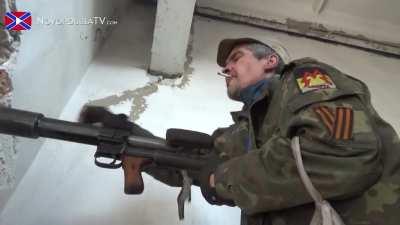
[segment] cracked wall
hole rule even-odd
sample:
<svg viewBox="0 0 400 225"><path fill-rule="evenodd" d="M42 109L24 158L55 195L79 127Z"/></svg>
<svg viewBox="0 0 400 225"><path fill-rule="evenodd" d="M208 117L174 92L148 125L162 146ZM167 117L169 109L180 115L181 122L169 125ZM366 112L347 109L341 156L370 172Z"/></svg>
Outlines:
<svg viewBox="0 0 400 225"><path fill-rule="evenodd" d="M14 72L15 56L19 43L19 32L11 32L4 29L4 25L1 23L0 36L0 107L10 107L12 102L12 92L13 88L11 79ZM14 137L7 135L0 135L0 190L11 188L15 182L15 164L16 154L15 141ZM0 2L0 18L3 18L6 12L17 8L14 0Z"/></svg>
<svg viewBox="0 0 400 225"><path fill-rule="evenodd" d="M85 73L94 56L102 46L108 36L116 25L112 24L106 24L72 25L40 22L42 17L48 20L62 20L68 18L79 20L84 18L105 17L118 22L119 16L124 14L128 4L130 4L130 0L117 0L113 1L103 0L91 0L81 1L75 0L66 2L59 0L46 0L38 2L34 1L18 1L18 11L28 11L32 13L32 26L30 30L21 32L21 41L18 33L10 33L1 28L0 33L0 47L2 69L6 71L11 78L13 86L12 99L12 106L21 109L46 113L47 116L57 118L60 114ZM43 143L44 139L37 139L15 138L15 140L10 137L2 136L1 141L2 147L0 151L0 161L7 165L0 172L2 174L0 184L12 183L13 179L15 185L6 187L0 191L0 212L8 200L33 161ZM16 11L15 0L0 1L1 19L6 11ZM2 98L3 99L10 98L12 93ZM20 42L17 55L15 50ZM12 60L17 56L18 60Z"/></svg>

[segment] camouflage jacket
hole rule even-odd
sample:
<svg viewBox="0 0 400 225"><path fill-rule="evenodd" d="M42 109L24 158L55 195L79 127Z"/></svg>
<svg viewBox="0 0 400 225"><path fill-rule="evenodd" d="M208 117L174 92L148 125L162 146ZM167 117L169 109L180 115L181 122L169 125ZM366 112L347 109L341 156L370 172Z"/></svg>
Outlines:
<svg viewBox="0 0 400 225"><path fill-rule="evenodd" d="M274 79L272 83L249 109L232 113L234 124L227 128L217 129L215 144L220 157L228 161L219 166L215 174L216 189L219 196L233 200L242 210L242 224L301 225L309 224L314 211L314 205L311 198L301 182L290 146L290 141L293 136L299 136L305 168L314 185L339 213L347 225L397 225L400 220L400 141L394 129L379 116L371 105L369 91L364 83L341 72L333 67L309 58L294 61L287 66L281 76Z"/></svg>

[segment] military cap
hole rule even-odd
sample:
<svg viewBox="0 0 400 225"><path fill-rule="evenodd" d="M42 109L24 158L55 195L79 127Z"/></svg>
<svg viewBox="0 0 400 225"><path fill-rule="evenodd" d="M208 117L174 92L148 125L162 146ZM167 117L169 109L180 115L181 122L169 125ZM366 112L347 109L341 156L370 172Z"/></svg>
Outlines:
<svg viewBox="0 0 400 225"><path fill-rule="evenodd" d="M219 43L217 55L217 64L222 67L226 65L225 63L228 56L235 46L243 44L257 43L260 44L267 46L274 50L280 57L286 65L290 61L290 57L287 50L279 43L271 40L261 41L251 38L246 37L246 38L224 39Z"/></svg>

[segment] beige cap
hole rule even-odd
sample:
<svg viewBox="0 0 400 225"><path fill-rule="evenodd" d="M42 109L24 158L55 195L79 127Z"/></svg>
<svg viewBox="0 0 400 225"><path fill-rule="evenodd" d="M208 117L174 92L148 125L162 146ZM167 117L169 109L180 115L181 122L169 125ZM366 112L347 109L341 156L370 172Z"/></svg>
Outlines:
<svg viewBox="0 0 400 225"><path fill-rule="evenodd" d="M222 67L224 67L227 58L234 47L241 44L252 43L257 43L268 46L274 50L281 58L285 64L289 63L290 61L290 57L288 51L279 43L275 41L269 40L263 42L252 38L249 38L245 37L247 38L228 39L224 39L219 43L217 55L217 64Z"/></svg>

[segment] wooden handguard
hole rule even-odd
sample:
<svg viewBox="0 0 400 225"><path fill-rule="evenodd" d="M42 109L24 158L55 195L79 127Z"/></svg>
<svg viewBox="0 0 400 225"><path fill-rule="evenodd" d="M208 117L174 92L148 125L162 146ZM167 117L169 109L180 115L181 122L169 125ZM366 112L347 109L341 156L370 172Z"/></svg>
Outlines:
<svg viewBox="0 0 400 225"><path fill-rule="evenodd" d="M141 174L141 170L144 165L148 164L152 161L151 160L144 158L127 156L123 156L122 161L122 166L124 173L124 190L125 194L140 194L144 191L144 186L143 179Z"/></svg>

